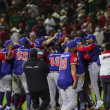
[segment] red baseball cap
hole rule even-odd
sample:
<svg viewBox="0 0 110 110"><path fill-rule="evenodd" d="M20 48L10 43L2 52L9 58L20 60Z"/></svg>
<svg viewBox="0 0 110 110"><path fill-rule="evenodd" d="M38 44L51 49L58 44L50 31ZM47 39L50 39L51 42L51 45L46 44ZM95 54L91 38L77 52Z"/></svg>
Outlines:
<svg viewBox="0 0 110 110"><path fill-rule="evenodd" d="M110 8L108 8L108 12L110 9Z"/></svg>
<svg viewBox="0 0 110 110"><path fill-rule="evenodd" d="M20 22L19 27L23 27L23 24L21 23Z"/></svg>
<svg viewBox="0 0 110 110"><path fill-rule="evenodd" d="M86 20L93 20L89 17L88 16Z"/></svg>
<svg viewBox="0 0 110 110"><path fill-rule="evenodd" d="M67 30L67 27L63 27L62 30Z"/></svg>
<svg viewBox="0 0 110 110"><path fill-rule="evenodd" d="M32 31L38 30L38 28L34 27L32 27Z"/></svg>

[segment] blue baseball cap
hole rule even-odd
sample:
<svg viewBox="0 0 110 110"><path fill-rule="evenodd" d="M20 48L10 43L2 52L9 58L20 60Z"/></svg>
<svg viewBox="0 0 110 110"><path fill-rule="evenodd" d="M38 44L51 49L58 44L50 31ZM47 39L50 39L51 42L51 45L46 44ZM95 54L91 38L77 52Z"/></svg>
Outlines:
<svg viewBox="0 0 110 110"><path fill-rule="evenodd" d="M22 37L19 41L21 45L28 41L28 39L24 37Z"/></svg>
<svg viewBox="0 0 110 110"><path fill-rule="evenodd" d="M11 44L9 43L13 41L9 40L6 40L4 46L6 47Z"/></svg>
<svg viewBox="0 0 110 110"><path fill-rule="evenodd" d="M77 43L78 46L80 42L83 42L83 39L81 37L77 37L73 40Z"/></svg>
<svg viewBox="0 0 110 110"><path fill-rule="evenodd" d="M40 39L36 39L34 45L34 47L41 47L42 45L42 40Z"/></svg>
<svg viewBox="0 0 110 110"><path fill-rule="evenodd" d="M90 39L88 40L94 40L95 42L96 38L95 35L91 34L90 34L86 37L85 38L86 40Z"/></svg>
<svg viewBox="0 0 110 110"><path fill-rule="evenodd" d="M67 43L67 47L70 49L77 46L76 42L73 40L72 40Z"/></svg>

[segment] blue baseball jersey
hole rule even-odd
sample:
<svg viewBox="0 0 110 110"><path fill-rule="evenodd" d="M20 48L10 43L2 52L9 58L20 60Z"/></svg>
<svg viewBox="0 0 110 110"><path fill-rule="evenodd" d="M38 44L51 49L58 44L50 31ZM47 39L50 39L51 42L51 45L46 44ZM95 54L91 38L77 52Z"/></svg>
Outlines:
<svg viewBox="0 0 110 110"><path fill-rule="evenodd" d="M77 70L77 74L83 74L85 71L84 67L84 63L83 52L77 51L78 63Z"/></svg>
<svg viewBox="0 0 110 110"><path fill-rule="evenodd" d="M49 56L48 58L49 62L49 67L50 71L59 71L59 69L60 57L62 54L62 52L58 51L54 51L56 52L52 52Z"/></svg>
<svg viewBox="0 0 110 110"><path fill-rule="evenodd" d="M12 73L13 63L13 59L12 59L8 61L2 60L1 72L0 77L0 78L4 77L4 76ZM4 52L8 54L8 49L4 49L0 52L3 52L4 54Z"/></svg>
<svg viewBox="0 0 110 110"><path fill-rule="evenodd" d="M22 65L24 61L28 59L29 57L30 48L23 46L17 49L14 49L16 50L12 53L12 57L14 57L14 61L13 72L15 74L19 74L23 73Z"/></svg>
<svg viewBox="0 0 110 110"><path fill-rule="evenodd" d="M97 62L97 61L99 57L99 53L100 53L98 45L95 43L94 42L95 48L93 51L90 51L91 59L92 60L88 63L96 62Z"/></svg>
<svg viewBox="0 0 110 110"><path fill-rule="evenodd" d="M75 53L68 51L70 52L66 52L61 55L60 59L59 74L58 80L57 83L58 87L65 90L67 88L70 86L72 86L74 81L71 74L71 65L73 64L77 64L77 55Z"/></svg>

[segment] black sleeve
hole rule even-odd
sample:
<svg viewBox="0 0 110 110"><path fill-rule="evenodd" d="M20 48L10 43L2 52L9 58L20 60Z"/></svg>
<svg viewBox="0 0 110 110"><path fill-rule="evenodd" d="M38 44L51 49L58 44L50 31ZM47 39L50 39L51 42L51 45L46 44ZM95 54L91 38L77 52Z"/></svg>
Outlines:
<svg viewBox="0 0 110 110"><path fill-rule="evenodd" d="M43 61L43 63L45 71L45 72L46 77L49 73L49 67L45 61Z"/></svg>
<svg viewBox="0 0 110 110"><path fill-rule="evenodd" d="M25 74L26 62L25 60L22 65L22 68Z"/></svg>

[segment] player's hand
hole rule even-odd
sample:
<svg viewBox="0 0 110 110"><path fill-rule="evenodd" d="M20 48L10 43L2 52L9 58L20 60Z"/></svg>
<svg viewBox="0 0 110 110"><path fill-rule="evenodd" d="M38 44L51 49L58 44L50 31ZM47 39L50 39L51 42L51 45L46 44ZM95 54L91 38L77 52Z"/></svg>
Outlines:
<svg viewBox="0 0 110 110"><path fill-rule="evenodd" d="M76 89L77 87L77 82L76 80L73 84L73 89Z"/></svg>
<svg viewBox="0 0 110 110"><path fill-rule="evenodd" d="M57 34L58 36L58 33L55 33L54 35L55 39Z"/></svg>
<svg viewBox="0 0 110 110"><path fill-rule="evenodd" d="M82 80L84 83L85 79L85 74L82 74Z"/></svg>
<svg viewBox="0 0 110 110"><path fill-rule="evenodd" d="M11 51L14 47L13 43L11 42L10 41L9 49L11 49Z"/></svg>

